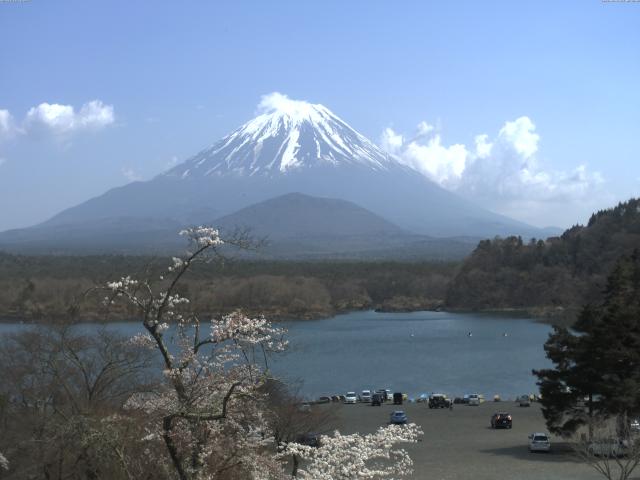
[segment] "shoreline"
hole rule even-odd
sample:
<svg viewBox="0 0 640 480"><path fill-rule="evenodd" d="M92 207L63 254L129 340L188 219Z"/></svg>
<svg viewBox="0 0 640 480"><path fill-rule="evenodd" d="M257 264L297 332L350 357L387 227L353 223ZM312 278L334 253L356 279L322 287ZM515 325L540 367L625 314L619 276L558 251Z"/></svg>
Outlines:
<svg viewBox="0 0 640 480"><path fill-rule="evenodd" d="M262 312L244 311L248 316L256 316L262 314L272 322L291 322L321 320L345 314L371 311L380 313L444 312L462 314L471 314L504 315L515 316L532 321L549 325L570 325L573 320L567 319L567 315L575 314L577 309L572 308L551 310L544 307L468 309L448 308L444 304L430 305L417 305L413 308L407 307L389 308L389 306L369 306L361 308L354 308L336 309L332 311L309 311L296 314L279 312ZM0 324L62 324L68 321L66 316L58 314L49 317L14 314L2 314L0 318ZM92 314L82 319L74 319L71 323L79 324L88 323L134 323L140 320L135 318L122 316L106 317ZM205 318L218 317L230 313L230 311L201 314Z"/></svg>

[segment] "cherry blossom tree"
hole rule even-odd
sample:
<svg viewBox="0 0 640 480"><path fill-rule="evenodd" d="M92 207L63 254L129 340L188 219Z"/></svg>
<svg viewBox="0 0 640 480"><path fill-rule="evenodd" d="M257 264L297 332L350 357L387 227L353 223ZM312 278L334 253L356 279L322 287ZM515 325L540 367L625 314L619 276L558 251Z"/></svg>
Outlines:
<svg viewBox="0 0 640 480"><path fill-rule="evenodd" d="M108 306L122 300L133 306L141 318L145 333L136 336L131 340L140 346L155 349L161 357L164 382L156 393L133 396L127 404L128 410L140 412L147 417L147 433L143 440L148 443L145 453L149 460L159 462L183 480L194 480L220 478L276 478L282 476L282 467L269 448L272 442L262 408L264 397L260 390L266 379L267 360L270 353L283 350L286 345L282 330L274 327L263 317L249 318L240 312L203 321L198 313L189 309L189 300L178 293L181 279L195 263L219 254L219 249L227 243L243 246L239 241L224 242L217 230L209 227L195 227L180 232L190 241L190 250L182 257L175 257L167 272L156 281L134 279L128 276L107 284L106 288L110 293L103 299Z"/></svg>
<svg viewBox="0 0 640 480"><path fill-rule="evenodd" d="M102 298L106 306L122 304L133 310L142 323L143 331L127 341L126 345L141 351L147 350L156 357L149 371L148 388L138 388L139 380L130 382L131 392L124 403L118 402L103 410L98 408L90 418L84 409L79 410L63 433L74 440L86 461L85 478L117 478L144 478L177 478L181 480L245 479L270 480L287 478L284 465L289 458L301 458L301 468L295 473L302 479L365 479L403 476L411 471L412 462L405 450L393 446L399 443L416 441L421 432L415 425L385 427L370 435L340 435L322 436L319 448L291 442L282 431L274 436L273 398L269 401L269 356L285 349L284 330L275 327L263 317L250 318L239 312L207 320L191 308L188 298L182 295L181 280L195 264L221 255L219 249L226 245L245 246L242 239L223 240L216 229L205 227L195 227L181 231L191 245L184 257L174 257L166 272L159 276L137 279L127 275L98 289L108 293ZM104 377L119 399L127 383L121 375L97 375L87 391L102 390L91 387ZM91 367L91 356L71 356L81 368L87 360ZM0 452L0 471L10 468L7 459ZM104 457L99 463L93 461L101 452Z"/></svg>
<svg viewBox="0 0 640 480"><path fill-rule="evenodd" d="M338 480L394 478L411 474L413 462L405 449L393 448L396 443L416 442L423 432L416 424L407 425L390 425L379 429L375 433L366 435L357 434L343 435L336 431L332 436L321 435L319 448L290 442L285 447L281 455L300 457L303 461L303 466L295 473L298 478L312 480Z"/></svg>

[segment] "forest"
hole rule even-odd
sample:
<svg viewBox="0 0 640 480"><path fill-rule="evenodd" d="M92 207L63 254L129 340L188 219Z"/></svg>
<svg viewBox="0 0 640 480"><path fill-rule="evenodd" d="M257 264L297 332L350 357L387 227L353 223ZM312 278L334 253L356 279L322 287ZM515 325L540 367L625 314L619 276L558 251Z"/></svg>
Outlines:
<svg viewBox="0 0 640 480"><path fill-rule="evenodd" d="M181 285L181 294L191 297L195 309L204 314L219 315L241 309L249 314L263 313L273 320L320 318L352 310L375 309L385 311L405 311L442 308L468 311L521 310L554 323L571 323L582 305L600 301L607 277L618 259L640 247L640 199L631 199L612 208L595 212L585 226L576 225L557 237L524 240L520 237L495 238L481 241L469 257L461 262L413 261L261 261L236 258L217 259L195 266ZM96 296L84 294L107 280L129 274L159 278L169 259L163 257L108 255L80 256L29 256L0 253L0 318L34 320L53 319L67 316L70 308L78 308L84 321L103 319L105 314ZM132 311L111 309L110 320L131 318Z"/></svg>
<svg viewBox="0 0 640 480"><path fill-rule="evenodd" d="M640 248L640 199L632 199L615 207L594 213L586 226L577 225L567 230L559 237L552 237L545 240L532 239L526 243L521 237L498 238L482 241L462 265L447 290L446 303L448 307L469 310L498 309L524 309L541 316L549 316L572 321L581 305L600 302L607 278L619 257L632 254L634 250Z"/></svg>
<svg viewBox="0 0 640 480"><path fill-rule="evenodd" d="M225 259L213 261L195 266L181 285L181 293L190 297L196 310L204 314L218 315L241 309L249 314L263 313L272 319L317 318L351 310L374 309L395 311L429 309L441 306L445 298L447 285L455 273L458 264L443 262L367 262L329 261L307 262L284 261L272 262ZM64 318L72 305L81 309L82 320L101 320L104 314L99 298L84 293L110 279L126 275L147 275L159 278L170 259L158 257L127 256L30 256L0 254L0 317L33 320ZM111 309L109 319L128 319L132 313L125 310Z"/></svg>

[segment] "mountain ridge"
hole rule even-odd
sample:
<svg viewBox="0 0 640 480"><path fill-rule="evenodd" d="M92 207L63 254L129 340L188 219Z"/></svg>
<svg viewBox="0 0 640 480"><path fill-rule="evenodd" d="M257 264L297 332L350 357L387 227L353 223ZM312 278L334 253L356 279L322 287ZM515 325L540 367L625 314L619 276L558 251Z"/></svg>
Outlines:
<svg viewBox="0 0 640 480"><path fill-rule="evenodd" d="M487 210L462 197L444 189L382 150L324 106L285 99L171 170L144 182L135 182L116 188L63 211L39 225L21 230L25 243L36 237L46 236L47 229L69 225L74 236L68 243L91 242L90 236L82 233L83 224L90 230L100 222L115 227L110 231L102 229L100 235L113 238L132 234L130 227L118 229L116 219L141 219L141 224L165 221L183 225L210 223L213 219L225 217L247 207L288 193L297 192L315 197L339 199L352 203L415 235L444 238L453 237L489 237L517 234L525 237L544 236L543 230ZM15 239L20 235L13 231L0 234L0 249L8 237ZM58 245L65 240L59 235L56 241Z"/></svg>

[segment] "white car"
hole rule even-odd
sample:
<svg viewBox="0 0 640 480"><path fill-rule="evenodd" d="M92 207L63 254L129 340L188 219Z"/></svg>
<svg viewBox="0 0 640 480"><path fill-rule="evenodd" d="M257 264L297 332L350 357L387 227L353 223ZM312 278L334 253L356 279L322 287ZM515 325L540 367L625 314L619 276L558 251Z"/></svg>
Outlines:
<svg viewBox="0 0 640 480"><path fill-rule="evenodd" d="M372 395L370 390L363 390L360 397L361 402L368 403L370 403L372 398Z"/></svg>
<svg viewBox="0 0 640 480"><path fill-rule="evenodd" d="M481 402L480 395L476 394L469 394L468 397L468 405L471 406L479 406Z"/></svg>
<svg viewBox="0 0 640 480"><path fill-rule="evenodd" d="M529 407L531 404L529 395L522 395L518 398L517 402L518 401L520 407Z"/></svg>
<svg viewBox="0 0 640 480"><path fill-rule="evenodd" d="M347 404L356 404L357 402L357 396L355 392L347 392L345 396L344 403Z"/></svg>
<svg viewBox="0 0 640 480"><path fill-rule="evenodd" d="M533 433L529 435L529 452L549 452L551 447L550 439L547 434L543 433Z"/></svg>

